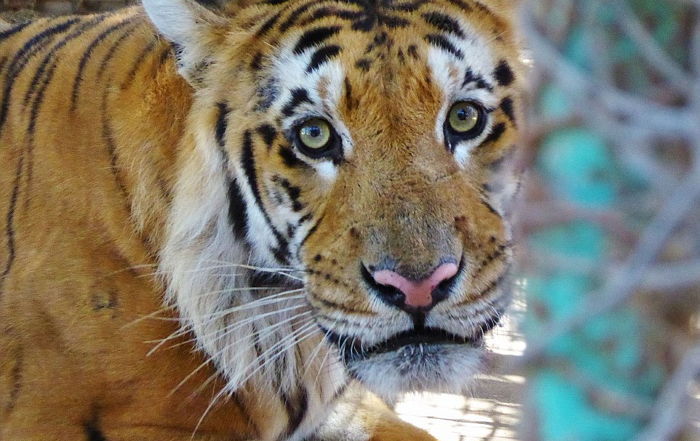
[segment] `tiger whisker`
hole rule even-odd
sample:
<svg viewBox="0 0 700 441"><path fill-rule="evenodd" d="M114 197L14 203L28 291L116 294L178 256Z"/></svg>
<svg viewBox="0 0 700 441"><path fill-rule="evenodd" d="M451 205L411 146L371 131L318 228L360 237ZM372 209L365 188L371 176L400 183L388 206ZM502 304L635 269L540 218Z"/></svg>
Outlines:
<svg viewBox="0 0 700 441"><path fill-rule="evenodd" d="M221 349L215 353L211 355L211 357L201 364L189 374L177 385L171 390L168 396L172 396L172 394L176 391L193 376L207 365L214 359L218 357L230 348L226 346ZM217 337L217 339L221 338L226 335L253 321L257 321L256 317L249 319L244 323L236 323L234 328L226 330L221 336Z"/></svg>

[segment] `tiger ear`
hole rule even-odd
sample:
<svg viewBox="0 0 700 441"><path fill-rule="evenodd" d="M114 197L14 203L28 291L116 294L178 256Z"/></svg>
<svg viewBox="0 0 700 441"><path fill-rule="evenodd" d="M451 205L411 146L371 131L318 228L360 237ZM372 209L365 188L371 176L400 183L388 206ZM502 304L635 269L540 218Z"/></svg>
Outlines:
<svg viewBox="0 0 700 441"><path fill-rule="evenodd" d="M204 71L211 63L210 54L214 53L215 46L220 44L226 27L226 19L211 10L192 0L143 0L143 5L147 14L160 34L172 43L175 50L180 74L194 86L201 83Z"/></svg>

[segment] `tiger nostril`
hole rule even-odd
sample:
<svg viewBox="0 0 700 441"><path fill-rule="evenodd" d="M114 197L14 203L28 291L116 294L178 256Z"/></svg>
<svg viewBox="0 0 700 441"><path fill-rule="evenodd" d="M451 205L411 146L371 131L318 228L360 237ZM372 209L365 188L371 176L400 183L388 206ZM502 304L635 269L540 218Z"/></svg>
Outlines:
<svg viewBox="0 0 700 441"><path fill-rule="evenodd" d="M386 303L404 310L408 312L425 311L432 309L438 302L442 301L448 297L462 268L454 263L446 263L439 266L428 276L417 280L408 278L392 270L383 270L370 272L365 265L360 265L363 278L371 289L380 299Z"/></svg>

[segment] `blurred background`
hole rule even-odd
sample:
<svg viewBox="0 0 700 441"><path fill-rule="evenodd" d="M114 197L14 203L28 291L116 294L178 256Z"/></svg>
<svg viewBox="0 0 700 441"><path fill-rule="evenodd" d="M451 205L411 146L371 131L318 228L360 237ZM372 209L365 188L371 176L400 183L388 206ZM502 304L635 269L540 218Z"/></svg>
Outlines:
<svg viewBox="0 0 700 441"><path fill-rule="evenodd" d="M442 441L511 440L534 441L623 441L700 440L700 0L522 0L521 31L533 66L529 87L528 124L523 134L524 166L528 169L518 216L519 258L514 283L515 300L510 314L489 341L493 354L488 361L489 372L477 380L469 397L433 393L406 397L395 406L402 417L429 430ZM20 20L37 13L60 14L111 9L131 2L124 0L1 0L4 18Z"/></svg>

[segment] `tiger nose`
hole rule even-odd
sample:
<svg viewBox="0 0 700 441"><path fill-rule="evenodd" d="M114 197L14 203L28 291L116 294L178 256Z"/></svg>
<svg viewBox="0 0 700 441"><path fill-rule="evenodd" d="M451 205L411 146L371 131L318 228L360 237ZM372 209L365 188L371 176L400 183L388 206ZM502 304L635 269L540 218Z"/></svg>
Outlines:
<svg viewBox="0 0 700 441"><path fill-rule="evenodd" d="M383 289L379 291L385 301L407 311L424 310L429 310L437 303L445 298L458 272L458 266L453 263L446 263L439 266L428 276L420 280L411 280L394 271L388 270L375 271L372 276L375 283L383 287L393 288L402 294L397 296L389 290Z"/></svg>

